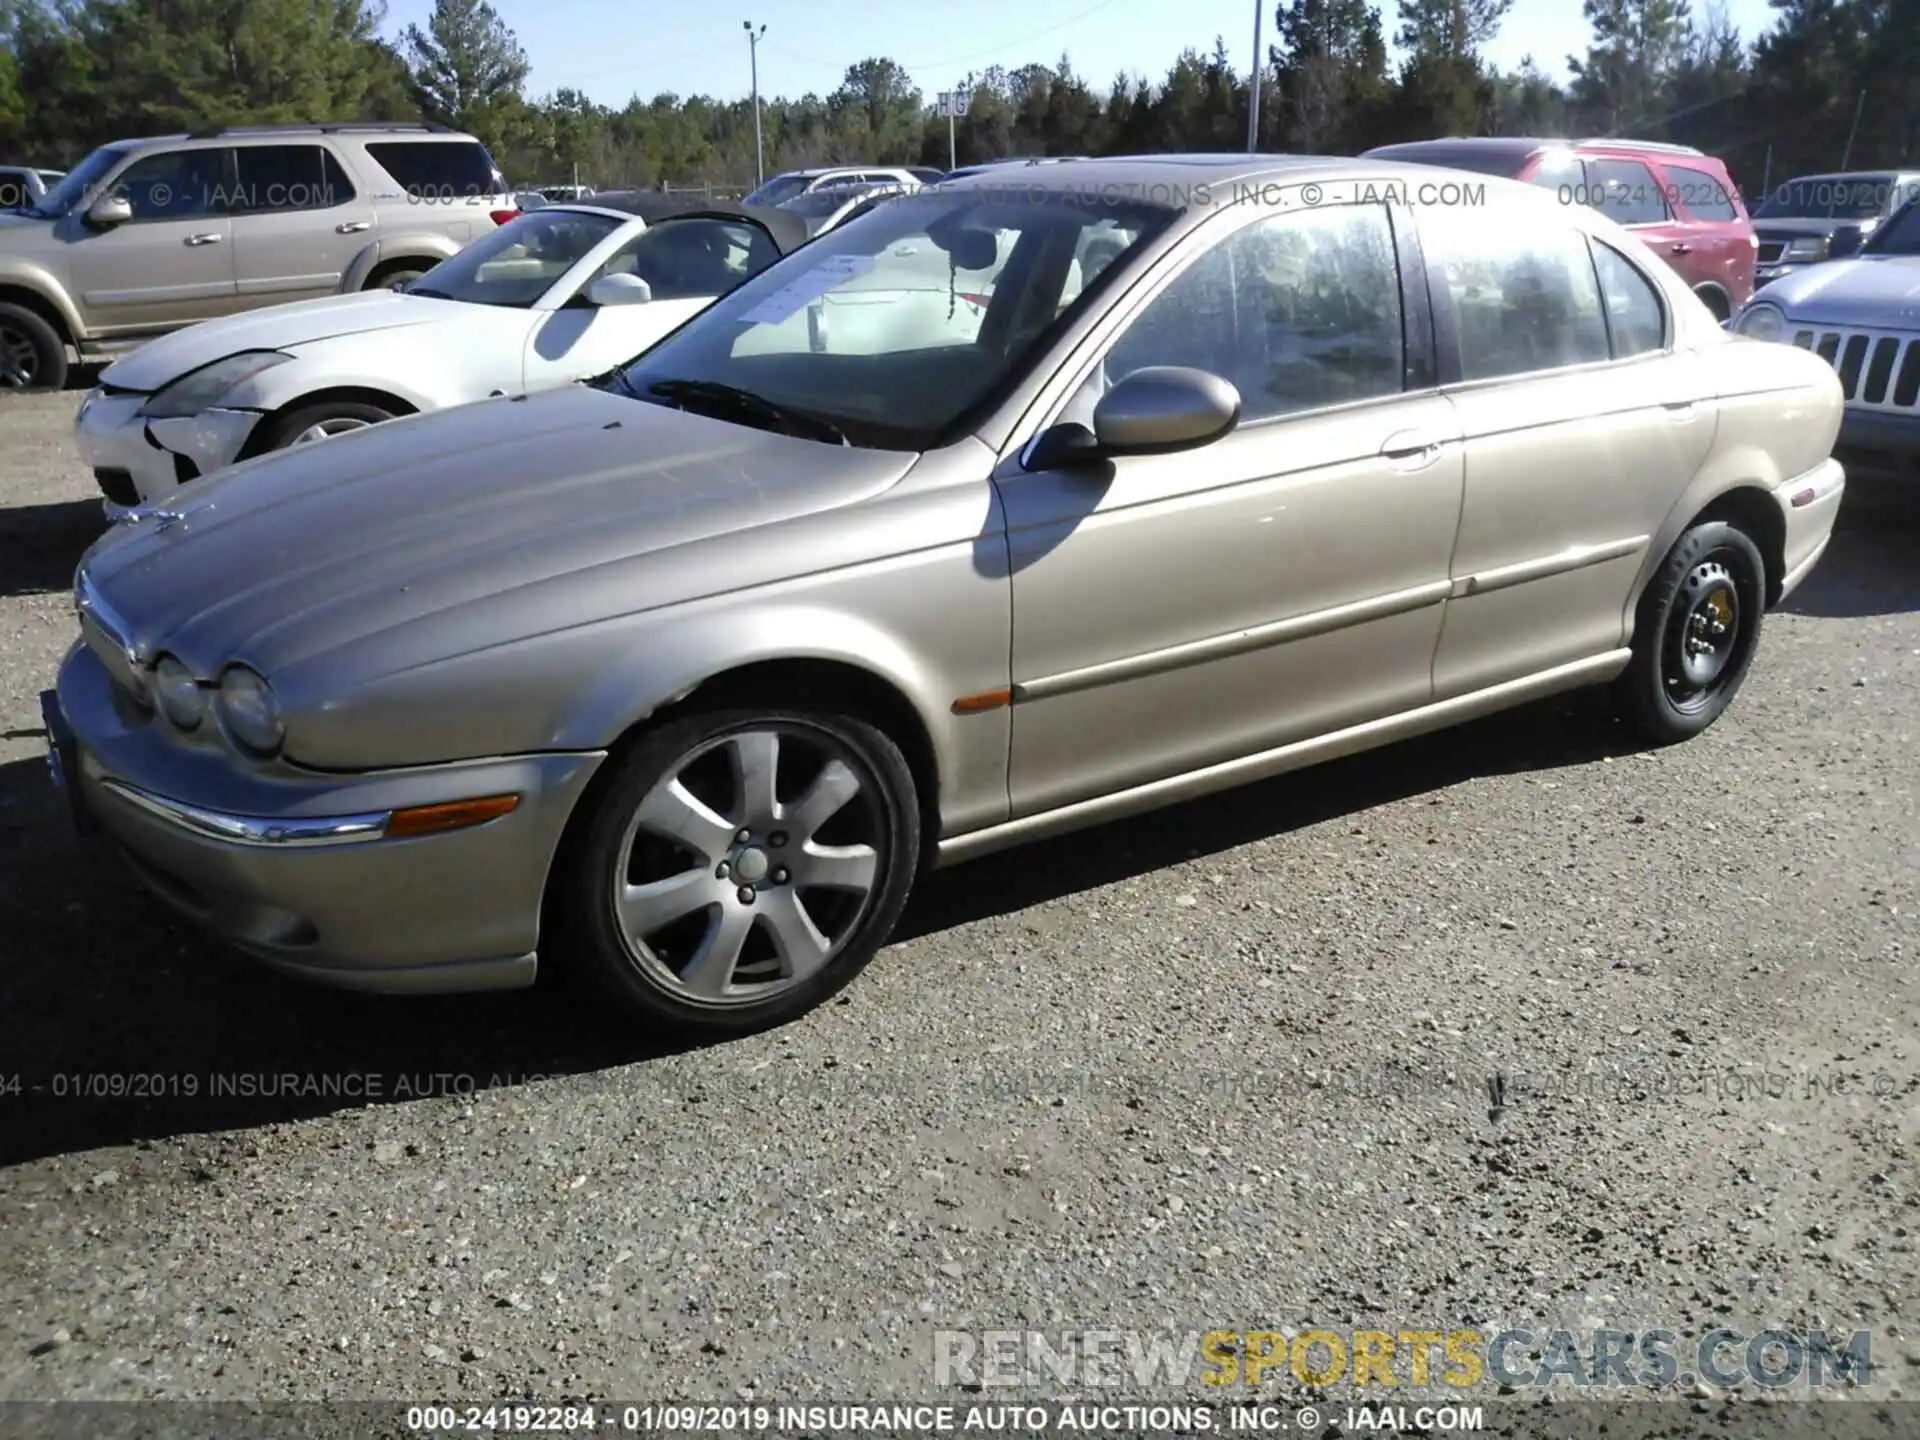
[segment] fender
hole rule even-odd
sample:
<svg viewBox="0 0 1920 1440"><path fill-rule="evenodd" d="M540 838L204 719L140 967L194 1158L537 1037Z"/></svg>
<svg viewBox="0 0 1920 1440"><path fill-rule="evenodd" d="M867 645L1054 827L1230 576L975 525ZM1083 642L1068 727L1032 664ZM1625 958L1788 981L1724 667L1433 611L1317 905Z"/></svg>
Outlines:
<svg viewBox="0 0 1920 1440"><path fill-rule="evenodd" d="M339 293L353 293L365 288L367 277L384 261L399 259L418 259L433 264L450 257L464 247L461 243L432 231L400 231L388 236L383 236L362 248L349 263L342 275Z"/></svg>
<svg viewBox="0 0 1920 1440"><path fill-rule="evenodd" d="M703 613L674 615L668 624L647 627L644 646L612 669L570 709L566 724L552 740L552 749L604 751L635 725L694 693L701 684L724 673L759 662L834 661L863 671L899 691L915 711L930 742L937 775L955 774L954 718L936 683L898 638L870 620L816 604L798 602L741 608L730 605Z"/></svg>
<svg viewBox="0 0 1920 1440"><path fill-rule="evenodd" d="M65 332L64 338L71 344L87 337L87 330L64 284L45 265L18 257L0 256L0 286L9 286L30 291L57 312Z"/></svg>

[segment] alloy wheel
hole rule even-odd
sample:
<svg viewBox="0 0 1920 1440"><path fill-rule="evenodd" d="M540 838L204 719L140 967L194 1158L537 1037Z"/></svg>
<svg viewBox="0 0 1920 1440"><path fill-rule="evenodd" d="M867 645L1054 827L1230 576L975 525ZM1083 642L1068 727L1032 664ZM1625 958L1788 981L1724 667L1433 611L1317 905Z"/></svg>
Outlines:
<svg viewBox="0 0 1920 1440"><path fill-rule="evenodd" d="M611 897L614 921L633 961L657 984L690 1003L712 1007L758 1003L803 983L831 962L861 926L885 875L889 833L877 783L857 756L818 732L766 725L717 736L680 757L647 792L627 825L617 858Z"/></svg>
<svg viewBox="0 0 1920 1440"><path fill-rule="evenodd" d="M10 326L0 326L0 388L31 388L35 382L39 372L39 354L31 337L21 331Z"/></svg>
<svg viewBox="0 0 1920 1440"><path fill-rule="evenodd" d="M309 443L363 428L367 428L372 422L362 418L351 416L337 416L316 423L305 428L293 437L292 444Z"/></svg>

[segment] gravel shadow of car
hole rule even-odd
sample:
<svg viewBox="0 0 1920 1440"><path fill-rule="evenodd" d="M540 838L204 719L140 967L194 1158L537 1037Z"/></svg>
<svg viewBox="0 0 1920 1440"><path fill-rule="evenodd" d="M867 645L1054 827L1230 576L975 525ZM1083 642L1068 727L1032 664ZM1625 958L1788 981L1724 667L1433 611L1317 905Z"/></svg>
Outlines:
<svg viewBox="0 0 1920 1440"><path fill-rule="evenodd" d="M0 1166L105 1146L284 1122L390 1101L472 1092L658 1058L699 1043L638 1034L559 984L504 995L404 998L353 995L276 976L204 935L140 890L106 846L74 840L43 761L0 764L0 932L10 940L0 971L0 1012L11 1035L0 1063ZM1630 749L1625 732L1591 701L1576 698L1523 711L933 874L924 881L895 938L902 940L1028 906L1476 776L1577 763Z"/></svg>
<svg viewBox="0 0 1920 1440"><path fill-rule="evenodd" d="M71 592L76 567L83 553L107 528L99 500L86 500L47 504L16 506L0 509L0 596Z"/></svg>
<svg viewBox="0 0 1920 1440"><path fill-rule="evenodd" d="M1820 618L1862 618L1920 611L1920 489L1910 480L1850 474L1833 537L1818 566L1781 608L1787 613Z"/></svg>

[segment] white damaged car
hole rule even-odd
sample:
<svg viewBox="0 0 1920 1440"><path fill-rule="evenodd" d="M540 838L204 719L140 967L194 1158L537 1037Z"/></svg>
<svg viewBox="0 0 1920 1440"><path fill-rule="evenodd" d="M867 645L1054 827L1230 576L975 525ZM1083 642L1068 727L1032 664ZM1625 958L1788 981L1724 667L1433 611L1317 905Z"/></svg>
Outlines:
<svg viewBox="0 0 1920 1440"><path fill-rule="evenodd" d="M402 290L378 290L291 304L203 322L155 340L108 367L77 412L76 439L114 518L236 461L404 416L504 395L535 392L598 376L626 362L809 237L804 219L776 209L647 195L601 195L586 204L547 206L515 218L433 268Z"/></svg>

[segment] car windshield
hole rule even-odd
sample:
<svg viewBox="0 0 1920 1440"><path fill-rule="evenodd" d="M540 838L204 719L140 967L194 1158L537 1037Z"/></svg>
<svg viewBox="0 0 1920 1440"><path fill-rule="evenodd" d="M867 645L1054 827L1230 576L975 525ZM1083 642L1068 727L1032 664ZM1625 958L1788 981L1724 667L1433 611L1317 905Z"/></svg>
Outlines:
<svg viewBox="0 0 1920 1440"><path fill-rule="evenodd" d="M1906 204L1886 223L1877 229L1862 248L1861 253L1903 256L1920 255L1920 198Z"/></svg>
<svg viewBox="0 0 1920 1440"><path fill-rule="evenodd" d="M997 192L924 190L900 197L828 232L742 286L618 372L613 383L636 398L679 404L692 389L733 396L732 415L748 400L764 417L778 412L823 424L858 446L919 451L950 443L1041 354L1066 316L1086 304L1118 260L1170 223L1177 212L1164 206L1064 192L1004 197Z"/></svg>
<svg viewBox="0 0 1920 1440"><path fill-rule="evenodd" d="M865 186L830 186L818 190L798 195L781 203L780 208L808 219L823 219L829 217L857 197L869 194L879 187Z"/></svg>
<svg viewBox="0 0 1920 1440"><path fill-rule="evenodd" d="M746 196L742 203L756 205L779 205L806 191L808 182L805 176L785 175L774 177Z"/></svg>
<svg viewBox="0 0 1920 1440"><path fill-rule="evenodd" d="M411 294L513 308L529 307L550 289L555 282L625 222L611 216L561 208L544 208L516 217L432 268L407 288Z"/></svg>
<svg viewBox="0 0 1920 1440"><path fill-rule="evenodd" d="M89 205L95 196L89 195L120 162L128 152L124 147L106 146L94 150L57 184L26 209L52 219L69 213L84 198Z"/></svg>
<svg viewBox="0 0 1920 1440"><path fill-rule="evenodd" d="M1753 214L1754 219L1814 219L1869 220L1885 213L1895 178L1889 175L1841 176L1798 177L1776 188Z"/></svg>

